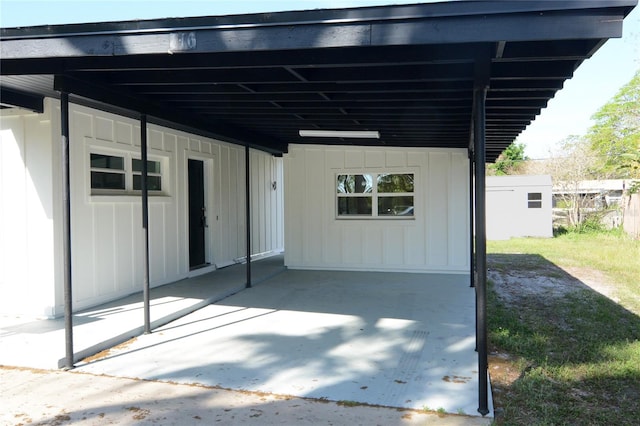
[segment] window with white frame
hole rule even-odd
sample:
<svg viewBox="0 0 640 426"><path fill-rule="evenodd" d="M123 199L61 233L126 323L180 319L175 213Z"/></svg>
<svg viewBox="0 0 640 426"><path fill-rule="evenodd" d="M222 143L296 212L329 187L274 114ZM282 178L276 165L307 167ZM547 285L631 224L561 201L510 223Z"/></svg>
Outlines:
<svg viewBox="0 0 640 426"><path fill-rule="evenodd" d="M90 169L91 191L92 195L125 195L129 194L133 195L140 192L142 184L142 160L134 157L129 154L116 155L93 152L90 155ZM148 189L150 195L158 195L163 191L162 174L163 165L161 160L152 159L147 161L148 177Z"/></svg>
<svg viewBox="0 0 640 426"><path fill-rule="evenodd" d="M414 173L363 173L361 174L339 174L336 179L337 209L337 218L414 218Z"/></svg>

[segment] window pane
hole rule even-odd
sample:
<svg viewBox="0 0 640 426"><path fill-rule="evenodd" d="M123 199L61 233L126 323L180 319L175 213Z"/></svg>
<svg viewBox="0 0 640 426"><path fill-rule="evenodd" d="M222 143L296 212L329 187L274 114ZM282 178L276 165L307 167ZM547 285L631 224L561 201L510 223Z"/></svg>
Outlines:
<svg viewBox="0 0 640 426"><path fill-rule="evenodd" d="M148 173L156 173L160 174L161 173L160 166L160 162L158 161L154 161L148 160L147 163ZM135 172L142 172L142 160L138 159L132 159L132 170Z"/></svg>
<svg viewBox="0 0 640 426"><path fill-rule="evenodd" d="M92 153L90 157L91 168L116 169L114 170L124 170L124 161L123 157L112 156L100 154L96 154Z"/></svg>
<svg viewBox="0 0 640 426"><path fill-rule="evenodd" d="M542 199L542 194L540 193L528 193L528 200L531 201L541 201Z"/></svg>
<svg viewBox="0 0 640 426"><path fill-rule="evenodd" d="M338 197L338 216L361 215L366 215L371 216L372 212L372 197Z"/></svg>
<svg viewBox="0 0 640 426"><path fill-rule="evenodd" d="M542 202L540 201L529 201L528 204L528 208L542 208Z"/></svg>
<svg viewBox="0 0 640 426"><path fill-rule="evenodd" d="M125 190L125 175L121 173L117 173L97 172L91 171L91 188L96 189L114 189Z"/></svg>
<svg viewBox="0 0 640 426"><path fill-rule="evenodd" d="M373 185L372 184L372 175L364 174L366 175L338 175L337 180L337 193L371 193Z"/></svg>
<svg viewBox="0 0 640 426"><path fill-rule="evenodd" d="M378 216L414 216L414 197L410 196L399 196L395 197L378 197Z"/></svg>
<svg viewBox="0 0 640 426"><path fill-rule="evenodd" d="M148 176L148 190L153 191L162 191L161 182L161 176ZM133 190L141 190L142 183L141 185L142 175L133 175Z"/></svg>
<svg viewBox="0 0 640 426"><path fill-rule="evenodd" d="M379 174L377 180L378 193L401 193L414 192L414 174Z"/></svg>

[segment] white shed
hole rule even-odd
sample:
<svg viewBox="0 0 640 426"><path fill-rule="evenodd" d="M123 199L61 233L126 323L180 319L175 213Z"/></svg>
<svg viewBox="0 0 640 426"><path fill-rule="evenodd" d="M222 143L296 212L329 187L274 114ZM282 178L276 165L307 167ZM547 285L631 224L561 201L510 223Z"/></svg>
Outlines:
<svg viewBox="0 0 640 426"><path fill-rule="evenodd" d="M517 176L490 176L486 177L487 240L502 240L514 237L553 237L552 214L552 181L550 175L521 175Z"/></svg>

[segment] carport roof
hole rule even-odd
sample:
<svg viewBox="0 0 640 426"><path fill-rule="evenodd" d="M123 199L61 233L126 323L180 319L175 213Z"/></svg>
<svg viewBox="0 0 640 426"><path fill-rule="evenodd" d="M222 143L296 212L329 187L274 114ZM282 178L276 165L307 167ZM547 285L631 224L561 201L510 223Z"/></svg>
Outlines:
<svg viewBox="0 0 640 426"><path fill-rule="evenodd" d="M1 105L42 109L42 96L58 96L58 90L70 93L74 101L131 115L147 114L151 121L276 153L286 152L288 143L356 144L382 146L468 148L472 142L472 111L474 87L488 86L486 106L486 139L487 161L492 161L527 127L583 61L592 55L607 39L622 36L622 20L638 0L547 1L463 1L409 5L290 12L0 29ZM300 138L300 129L379 130L380 138L359 140Z"/></svg>

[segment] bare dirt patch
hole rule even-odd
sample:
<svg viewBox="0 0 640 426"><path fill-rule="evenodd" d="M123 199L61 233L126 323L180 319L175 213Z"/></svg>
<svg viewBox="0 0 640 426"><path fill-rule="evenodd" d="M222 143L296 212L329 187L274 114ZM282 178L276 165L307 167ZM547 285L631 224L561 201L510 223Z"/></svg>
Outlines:
<svg viewBox="0 0 640 426"><path fill-rule="evenodd" d="M489 268L486 277L494 283L494 288L500 300L508 304L521 304L523 300L533 297L549 297L558 298L574 292L586 289L591 289L618 303L619 301L614 296L615 288L608 277L602 272L593 268L577 267L562 267L550 264L539 264L532 268L527 263L527 259L522 259L522 265L517 261L510 262L504 260L502 255L493 255L488 258Z"/></svg>
<svg viewBox="0 0 640 426"><path fill-rule="evenodd" d="M606 275L602 272L591 268L567 267L563 267L562 269L569 274L577 279L583 284L619 304L620 300L614 296L615 287L610 284L610 281Z"/></svg>

